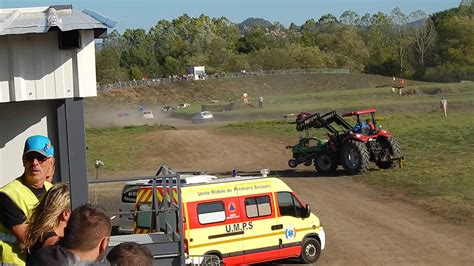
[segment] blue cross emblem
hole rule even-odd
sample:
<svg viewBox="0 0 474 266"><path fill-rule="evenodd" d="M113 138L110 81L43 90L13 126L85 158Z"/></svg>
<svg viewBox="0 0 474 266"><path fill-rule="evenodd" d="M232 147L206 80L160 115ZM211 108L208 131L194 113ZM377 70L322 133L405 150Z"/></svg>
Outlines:
<svg viewBox="0 0 474 266"><path fill-rule="evenodd" d="M285 237L288 239L293 239L295 236L295 229L294 227L290 227L286 229L285 232Z"/></svg>

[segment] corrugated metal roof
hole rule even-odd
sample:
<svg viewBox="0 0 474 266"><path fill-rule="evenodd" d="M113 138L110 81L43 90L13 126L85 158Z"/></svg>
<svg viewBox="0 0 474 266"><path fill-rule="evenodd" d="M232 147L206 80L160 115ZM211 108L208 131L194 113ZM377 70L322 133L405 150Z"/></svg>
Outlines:
<svg viewBox="0 0 474 266"><path fill-rule="evenodd" d="M103 16L89 10L81 12L73 10L71 5L62 5L60 6L39 7L29 8L20 8L0 9L0 35L24 34L33 33L42 33L50 31L53 28L58 28L62 31L66 31L82 29L104 29L113 27L115 22Z"/></svg>

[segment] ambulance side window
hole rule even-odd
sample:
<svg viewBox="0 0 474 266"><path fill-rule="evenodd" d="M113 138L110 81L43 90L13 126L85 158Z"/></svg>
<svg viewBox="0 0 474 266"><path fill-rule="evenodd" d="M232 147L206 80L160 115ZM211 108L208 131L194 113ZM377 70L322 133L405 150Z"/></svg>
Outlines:
<svg viewBox="0 0 474 266"><path fill-rule="evenodd" d="M279 192L277 193L278 197L278 203L281 216L285 216L302 217L303 209L303 208L299 201L289 192Z"/></svg>
<svg viewBox="0 0 474 266"><path fill-rule="evenodd" d="M207 224L220 222L225 221L226 216L225 212L224 203L221 201L216 201L218 202L213 202L198 204L197 208L198 214L198 220L200 224Z"/></svg>
<svg viewBox="0 0 474 266"><path fill-rule="evenodd" d="M260 217L264 216L268 216L272 214L271 209L270 200L269 196L262 196L258 197L246 198L245 201L246 214L248 218Z"/></svg>

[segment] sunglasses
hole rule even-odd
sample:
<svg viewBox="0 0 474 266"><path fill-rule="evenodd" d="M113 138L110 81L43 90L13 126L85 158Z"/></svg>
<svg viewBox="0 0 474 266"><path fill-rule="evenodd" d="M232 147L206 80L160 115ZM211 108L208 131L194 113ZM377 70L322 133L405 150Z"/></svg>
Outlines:
<svg viewBox="0 0 474 266"><path fill-rule="evenodd" d="M34 152L30 152L30 153L25 154L23 158L27 161L31 162L35 159L40 163L42 163L46 161L49 157L47 157L41 154Z"/></svg>

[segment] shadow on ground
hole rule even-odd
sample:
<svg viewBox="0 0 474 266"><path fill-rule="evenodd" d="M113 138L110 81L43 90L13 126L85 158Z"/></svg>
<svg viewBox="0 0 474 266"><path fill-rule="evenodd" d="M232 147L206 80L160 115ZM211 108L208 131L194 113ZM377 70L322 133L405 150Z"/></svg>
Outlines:
<svg viewBox="0 0 474 266"><path fill-rule="evenodd" d="M269 176L283 177L286 178L313 178L318 177L323 178L338 177L351 176L346 173L344 169L340 168L334 173L325 175L321 174L316 171L296 169L272 170L270 171ZM238 176L261 176L260 171L237 171ZM223 172L219 172L211 173L219 176L232 176L232 171L227 171ZM384 170L377 168L369 168L368 171L369 172L385 171Z"/></svg>
<svg viewBox="0 0 474 266"><path fill-rule="evenodd" d="M287 169L283 170L278 170L270 171L269 176L273 176L291 178L291 177L300 178L304 178L325 177L338 177L347 175L343 169L337 170L334 174L328 175L322 175L315 171L306 170L292 169ZM240 176L259 176L261 175L260 171L239 171L236 173ZM231 176L233 171L227 171L225 172L218 172L213 174L225 176Z"/></svg>

